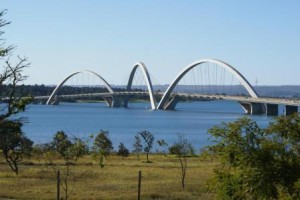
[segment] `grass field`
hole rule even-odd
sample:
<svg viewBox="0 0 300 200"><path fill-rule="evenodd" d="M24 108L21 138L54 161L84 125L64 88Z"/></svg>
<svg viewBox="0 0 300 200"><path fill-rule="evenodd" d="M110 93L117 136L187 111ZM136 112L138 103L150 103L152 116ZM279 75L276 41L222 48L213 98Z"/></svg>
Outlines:
<svg viewBox="0 0 300 200"><path fill-rule="evenodd" d="M217 162L204 161L197 157L189 158L186 181L186 188L184 192L181 187L181 173L179 161L175 156L154 155L150 155L151 164L142 161L146 158L142 157L140 161L133 155L124 159L115 155L111 155L106 162L105 167L101 169L97 163L89 155L78 161L76 165L72 167L75 182L70 199L137 199L138 172L141 170L142 174L141 199L214 199L211 194L206 193L206 181L212 176L214 167ZM52 166L46 166L43 160L33 158L20 165L20 171L18 176L13 173L5 162L0 162L0 198L23 199L56 199L56 176L55 171ZM60 194L63 196L63 189ZM72 186L73 181L69 182Z"/></svg>

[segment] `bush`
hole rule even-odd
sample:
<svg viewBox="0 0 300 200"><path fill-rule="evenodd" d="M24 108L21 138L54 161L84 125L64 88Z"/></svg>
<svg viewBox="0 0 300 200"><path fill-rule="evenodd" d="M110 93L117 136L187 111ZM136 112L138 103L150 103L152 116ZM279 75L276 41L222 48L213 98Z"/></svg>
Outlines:
<svg viewBox="0 0 300 200"><path fill-rule="evenodd" d="M118 155L124 157L122 158L127 157L129 156L129 151L122 142L121 144L120 142L119 148L117 154Z"/></svg>
<svg viewBox="0 0 300 200"><path fill-rule="evenodd" d="M99 160L99 164L102 169L104 166L104 162L106 158L106 156L107 158L113 149L113 146L111 141L108 136L109 132L104 130L101 130L97 135L94 142L93 149L94 153L94 157L95 157Z"/></svg>
<svg viewBox="0 0 300 200"><path fill-rule="evenodd" d="M300 193L299 183L300 173L300 119L298 115L293 115L287 117L283 116L278 118L265 129L260 128L257 123L247 118L243 118L231 123L225 123L221 126L214 127L208 131L215 138L216 145L210 147L209 149L212 154L217 155L221 161L221 165L215 169L215 175L210 184L211 191L216 191L218 198L223 199L277 199L283 196L292 199L300 199Z"/></svg>

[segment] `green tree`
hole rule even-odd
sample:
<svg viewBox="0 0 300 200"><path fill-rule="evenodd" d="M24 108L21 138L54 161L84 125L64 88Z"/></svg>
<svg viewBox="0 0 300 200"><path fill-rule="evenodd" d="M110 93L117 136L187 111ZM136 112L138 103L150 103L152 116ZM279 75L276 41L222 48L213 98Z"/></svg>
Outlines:
<svg viewBox="0 0 300 200"><path fill-rule="evenodd" d="M300 189L299 191L300 165L300 157L299 153L300 137L300 119L298 115L294 115L286 117L284 116L278 118L265 129L260 128L257 123L249 119L245 118L240 119L234 122L225 123L221 126L214 127L208 131L215 139L216 144L210 147L210 152L219 157L221 164L215 171L215 176L211 183L211 189L216 191L218 199L278 199L281 197L291 199L299 199Z"/></svg>
<svg viewBox="0 0 300 200"><path fill-rule="evenodd" d="M113 149L113 146L111 141L109 138L109 132L104 130L100 130L100 131L96 136L94 142L93 149L96 154L99 158L99 164L102 169L104 166L104 162L105 160L109 155Z"/></svg>
<svg viewBox="0 0 300 200"><path fill-rule="evenodd" d="M140 136L139 135L138 133L136 136L135 134L135 143L133 145L133 152L137 154L137 157L139 161L140 159L140 153L142 152L143 148L143 147Z"/></svg>
<svg viewBox="0 0 300 200"><path fill-rule="evenodd" d="M178 156L178 159L180 163L181 173L181 185L184 191L185 187L185 181L188 164L187 156L191 156L191 155L193 151L193 147L183 135L180 134L179 133L177 142L174 143L169 149L170 154L173 154Z"/></svg>
<svg viewBox="0 0 300 200"><path fill-rule="evenodd" d="M66 200L69 198L73 191L75 183L74 167L79 158L82 157L88 153L88 148L86 142L78 138L69 139L67 135L62 131L58 131L54 136L52 142L48 145L43 146L50 148L46 152L46 158L49 165L53 168L54 172L61 171L61 185L64 191ZM63 163L59 163L56 159L56 155L58 155L58 159L63 160ZM70 182L74 183L73 184L70 190Z"/></svg>
<svg viewBox="0 0 300 200"><path fill-rule="evenodd" d="M0 149L6 161L10 167L12 171L14 171L18 176L19 168L18 166L24 157L28 157L32 154L31 153L33 142L24 135L21 129L22 123L8 120L4 120L0 121Z"/></svg>
<svg viewBox="0 0 300 200"><path fill-rule="evenodd" d="M149 153L150 153L153 146L153 142L155 138L153 134L151 132L147 131L142 131L138 133L143 139L145 144L144 147L144 151L146 154L146 162L150 163L149 158Z"/></svg>
<svg viewBox="0 0 300 200"><path fill-rule="evenodd" d="M67 135L64 131L58 131L53 138L53 140L51 143L51 148L57 152L60 158L62 158L65 162L65 164L75 163L80 157L82 157L88 153L88 149L86 144L87 143L82 140L78 138L69 139Z"/></svg>
<svg viewBox="0 0 300 200"><path fill-rule="evenodd" d="M53 140L51 143L51 147L56 151L57 151L58 155L62 158L67 162L71 161L69 160L73 157L72 153L74 153L70 151L72 144L72 143L69 139L67 135L64 131L59 131L54 135Z"/></svg>
<svg viewBox="0 0 300 200"><path fill-rule="evenodd" d="M267 138L270 138L273 149L270 149L274 152L273 148L277 150L274 154L276 165L276 174L278 178L278 184L283 189L283 193L290 197L294 199L300 199L300 118L298 113L294 114L289 116L282 116L277 118L275 122L270 123L269 127L265 130L266 132Z"/></svg>
<svg viewBox="0 0 300 200"><path fill-rule="evenodd" d="M119 148L117 154L118 155L123 157L124 160L124 157L128 157L129 153L129 150L125 147L126 146L122 143L119 144Z"/></svg>

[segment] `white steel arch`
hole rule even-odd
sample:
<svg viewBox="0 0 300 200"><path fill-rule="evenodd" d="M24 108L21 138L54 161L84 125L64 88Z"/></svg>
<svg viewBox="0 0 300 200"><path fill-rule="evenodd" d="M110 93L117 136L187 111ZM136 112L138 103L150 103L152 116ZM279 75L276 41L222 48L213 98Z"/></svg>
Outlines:
<svg viewBox="0 0 300 200"><path fill-rule="evenodd" d="M131 88L133 79L136 71L139 66L143 72L144 78L145 78L147 82L147 86L149 94L151 106L152 109L156 109L156 102L154 96L153 88L149 73L144 63L140 62L136 62L138 63L135 63L133 68L130 74L129 80L128 81L127 88L128 92Z"/></svg>
<svg viewBox="0 0 300 200"><path fill-rule="evenodd" d="M83 71L78 71L73 73L68 76L62 81L59 84L54 90L47 101L46 104L47 105L51 104L51 103L53 100L58 91L59 91L65 82L75 75L79 74L80 73L89 73L93 75L94 75L104 82L104 84L106 88L109 92L110 93L114 93L114 92L110 85L109 84L103 77L96 73L92 71L88 70L81 70Z"/></svg>
<svg viewBox="0 0 300 200"><path fill-rule="evenodd" d="M238 79L248 92L252 98L258 98L259 96L251 85L242 74L233 67L230 65L222 61L214 59L201 59L189 65L182 70L173 81L169 86L164 94L157 107L157 109L163 109L164 105L166 104L169 98L171 93L180 80L183 78L185 74L195 67L201 64L206 63L213 63L218 65L222 67L231 73Z"/></svg>

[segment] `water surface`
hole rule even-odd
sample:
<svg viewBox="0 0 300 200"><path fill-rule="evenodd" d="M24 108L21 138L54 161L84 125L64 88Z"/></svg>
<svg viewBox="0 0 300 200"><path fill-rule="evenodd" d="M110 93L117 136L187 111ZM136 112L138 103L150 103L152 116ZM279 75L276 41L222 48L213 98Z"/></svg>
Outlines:
<svg viewBox="0 0 300 200"><path fill-rule="evenodd" d="M167 143L172 144L176 141L179 133L184 135L197 151L201 148L211 143L208 139L210 135L206 131L215 125L219 125L223 122L230 122L242 117L246 116L241 107L237 102L223 101L202 101L204 102L179 103L176 108L176 111L172 111L150 110L149 103L133 103L129 104L129 108L108 108L105 103L62 103L56 106L34 105L29 105L27 111L19 115L26 117L28 122L24 126L24 131L28 137L32 139L35 143L42 143L49 142L57 131L64 131L71 136L86 138L91 134L96 134L102 129L109 131L110 139L112 140L115 150L117 150L119 143L123 142L127 148L131 149L134 142L134 136L140 131L147 130L153 133L156 140L164 139ZM258 116L253 116L247 115L258 122L262 126L266 126L272 118L264 115ZM154 150L159 149L158 145L155 145Z"/></svg>

